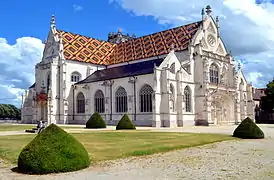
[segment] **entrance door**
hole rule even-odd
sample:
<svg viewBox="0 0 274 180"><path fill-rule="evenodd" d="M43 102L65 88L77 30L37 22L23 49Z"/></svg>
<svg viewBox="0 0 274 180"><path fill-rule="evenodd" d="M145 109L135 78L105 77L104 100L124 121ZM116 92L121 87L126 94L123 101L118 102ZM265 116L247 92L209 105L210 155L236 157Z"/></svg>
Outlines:
<svg viewBox="0 0 274 180"><path fill-rule="evenodd" d="M215 96L211 107L211 117L215 125L222 125L226 124L230 122L234 122L234 103L231 98L227 95L217 95L219 96Z"/></svg>

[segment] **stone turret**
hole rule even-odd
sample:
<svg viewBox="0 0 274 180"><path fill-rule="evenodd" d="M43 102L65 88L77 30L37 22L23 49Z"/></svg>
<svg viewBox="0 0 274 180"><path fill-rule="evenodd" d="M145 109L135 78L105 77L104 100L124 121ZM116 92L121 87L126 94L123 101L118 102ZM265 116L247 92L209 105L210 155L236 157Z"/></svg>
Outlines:
<svg viewBox="0 0 274 180"><path fill-rule="evenodd" d="M135 38L137 37L133 34L131 37L129 34L123 34L121 29L119 29L117 33L111 32L108 34L108 42L112 43L117 44L130 40Z"/></svg>

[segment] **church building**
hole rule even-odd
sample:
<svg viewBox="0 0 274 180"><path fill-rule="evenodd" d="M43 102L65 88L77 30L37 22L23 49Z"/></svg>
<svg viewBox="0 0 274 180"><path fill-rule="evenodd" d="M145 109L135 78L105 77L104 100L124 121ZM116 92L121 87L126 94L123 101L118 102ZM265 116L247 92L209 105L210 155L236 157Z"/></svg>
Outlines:
<svg viewBox="0 0 274 180"><path fill-rule="evenodd" d="M202 12L200 21L148 35L140 37L133 35L123 34L120 30L116 33L109 33L107 41L89 37L61 30L57 26L53 15L41 62L35 65L35 82L25 94L22 111L22 123L34 123L38 120L59 124L84 124L94 112L100 113L105 122L109 125L116 125L124 114L128 114L133 123L137 126L164 127L177 127L189 125L213 125L236 124L247 117L254 118L253 86L247 82L241 66L236 64L232 55L226 48L225 43L220 36L220 27L218 17L213 17L211 7L207 6Z"/></svg>

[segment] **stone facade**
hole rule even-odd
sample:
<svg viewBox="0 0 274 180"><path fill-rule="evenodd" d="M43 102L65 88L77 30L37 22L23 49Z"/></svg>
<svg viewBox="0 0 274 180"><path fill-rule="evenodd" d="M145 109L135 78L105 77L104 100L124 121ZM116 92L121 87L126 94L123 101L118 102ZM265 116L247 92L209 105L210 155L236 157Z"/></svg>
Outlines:
<svg viewBox="0 0 274 180"><path fill-rule="evenodd" d="M64 51L63 37L59 35L53 17L42 60L35 66L35 84L31 86L25 96L24 104L22 112L22 122L27 123L34 123L38 120L45 120L49 123L66 124L84 124L96 110L100 113L107 124L114 125L119 121L123 114L127 113L134 123L138 126L169 127L175 127L188 125L229 124L238 123L247 116L254 118L253 86L247 82L240 66L236 67L234 58L227 50L220 37L219 19L212 19L211 12L207 8L207 14L202 13L202 20L197 30L190 40L187 49L181 50L177 47L171 46L168 54L163 54L156 56L124 62L108 64L97 64L77 61L65 58ZM39 98L42 91L46 93L46 100ZM133 39L125 39L129 41Z"/></svg>

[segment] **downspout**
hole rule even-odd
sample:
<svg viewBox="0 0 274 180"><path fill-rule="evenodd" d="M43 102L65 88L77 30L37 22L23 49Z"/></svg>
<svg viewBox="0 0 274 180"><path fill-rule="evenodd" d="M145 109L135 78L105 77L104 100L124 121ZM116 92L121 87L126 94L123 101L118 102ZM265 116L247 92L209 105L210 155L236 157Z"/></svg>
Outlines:
<svg viewBox="0 0 274 180"><path fill-rule="evenodd" d="M137 108L136 105L136 78L134 75L134 85L133 83L134 87L134 121L136 121Z"/></svg>
<svg viewBox="0 0 274 180"><path fill-rule="evenodd" d="M72 108L72 119L74 122L75 118L75 102L74 104L75 99L74 95L75 91L75 87L76 86L72 85L72 90L73 88L72 95L73 93L72 97L73 95Z"/></svg>
<svg viewBox="0 0 274 180"><path fill-rule="evenodd" d="M59 63L58 68L58 74L59 88L59 92L58 93L59 97L58 100L59 98L58 105L59 109L58 114L59 124L61 120L60 117L61 119L61 101L60 103L61 99L61 82L60 84L61 80L60 72L61 72L60 68L61 68Z"/></svg>
<svg viewBox="0 0 274 180"><path fill-rule="evenodd" d="M110 81L110 119L112 122L112 89L113 81Z"/></svg>

